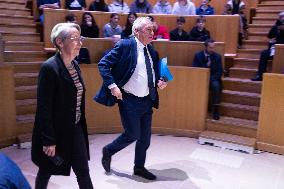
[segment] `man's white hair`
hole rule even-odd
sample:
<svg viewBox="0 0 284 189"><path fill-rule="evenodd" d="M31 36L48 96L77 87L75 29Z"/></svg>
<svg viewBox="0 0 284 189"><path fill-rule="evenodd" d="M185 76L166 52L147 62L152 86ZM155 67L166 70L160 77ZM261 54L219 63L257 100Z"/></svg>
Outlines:
<svg viewBox="0 0 284 189"><path fill-rule="evenodd" d="M58 49L59 49L58 44L56 44L56 40L59 36L63 42L70 34L69 31L71 28L75 28L76 29L81 33L81 29L79 25L74 23L57 23L53 28L51 32L50 38L53 45Z"/></svg>
<svg viewBox="0 0 284 189"><path fill-rule="evenodd" d="M135 37L137 33L137 31L141 30L144 26L150 24L148 25L152 24L152 22L150 18L148 17L138 17L134 22L132 28L132 33Z"/></svg>

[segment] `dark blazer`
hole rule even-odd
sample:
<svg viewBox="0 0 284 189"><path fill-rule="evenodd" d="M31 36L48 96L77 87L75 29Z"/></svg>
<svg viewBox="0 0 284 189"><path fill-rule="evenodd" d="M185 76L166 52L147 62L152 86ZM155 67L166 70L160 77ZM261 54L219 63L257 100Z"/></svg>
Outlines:
<svg viewBox="0 0 284 189"><path fill-rule="evenodd" d="M210 55L211 64L210 67L210 81L221 81L222 75L223 73L222 58L220 54L214 52L214 53ZM204 51L203 51L196 53L193 62L193 67L195 67L208 68L205 56Z"/></svg>
<svg viewBox="0 0 284 189"><path fill-rule="evenodd" d="M178 30L177 28L175 29L170 32L170 40L173 41L188 41L189 37L186 31L183 30L182 33L182 35L180 35L178 34Z"/></svg>
<svg viewBox="0 0 284 189"><path fill-rule="evenodd" d="M77 95L77 90L75 85L58 52L56 55L48 59L41 67L38 80L37 101L37 106L34 126L32 140L32 161L38 166L52 175L70 175L72 146L73 140L73 128L75 128ZM82 98L81 111L82 114L80 122L82 127L89 158L89 147L87 131L87 126L85 116L85 88L78 64L74 61L75 68L78 72L79 78L82 83L84 90ZM56 145L56 151L64 160L64 164L58 168L56 168L44 153L43 150L43 146L49 146L52 145Z"/></svg>
<svg viewBox="0 0 284 189"><path fill-rule="evenodd" d="M189 41L207 41L205 40L210 39L210 32L205 28L201 31L198 30L197 27L193 27L189 34Z"/></svg>
<svg viewBox="0 0 284 189"><path fill-rule="evenodd" d="M117 101L116 97L113 96L108 88L109 84L115 83L121 89L128 81L134 72L137 64L137 45L135 39L133 38L121 40L107 55L102 58L98 64L99 70L101 75L103 79L103 83L101 88L97 94L94 98L95 101L104 105L109 106L113 106ZM156 85L157 86L158 79L160 78L158 67L159 59L157 53L154 49L152 45L148 45L148 49L152 59L155 73ZM158 108L158 94L156 89L157 97L153 104L154 108Z"/></svg>

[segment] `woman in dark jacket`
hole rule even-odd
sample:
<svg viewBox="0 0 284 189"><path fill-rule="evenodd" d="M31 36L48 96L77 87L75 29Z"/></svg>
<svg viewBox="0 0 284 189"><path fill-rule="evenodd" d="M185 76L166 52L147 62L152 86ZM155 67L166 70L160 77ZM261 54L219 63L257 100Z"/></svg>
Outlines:
<svg viewBox="0 0 284 189"><path fill-rule="evenodd" d="M132 35L132 28L133 24L137 17L137 14L135 13L130 12L128 15L126 25L121 34L121 38L123 39L128 38Z"/></svg>
<svg viewBox="0 0 284 189"><path fill-rule="evenodd" d="M105 2L104 0L96 0L92 2L89 7L89 11L98 11L109 12L108 6Z"/></svg>
<svg viewBox="0 0 284 189"><path fill-rule="evenodd" d="M81 30L79 25L72 23L60 23L53 27L51 34L51 38L52 42L59 51L56 55L47 60L42 66L39 73L37 97L37 107L32 139L32 160L39 168L36 179L35 189L46 189L51 175L70 175L71 166L76 176L80 189L94 189L89 174L88 160L89 158L89 146L87 128L85 116L85 89L79 66L73 59L79 54L82 43L80 35Z"/></svg>
<svg viewBox="0 0 284 189"><path fill-rule="evenodd" d="M136 0L131 4L130 8L130 12L137 13L152 13L152 7L150 3L146 0Z"/></svg>
<svg viewBox="0 0 284 189"><path fill-rule="evenodd" d="M84 12L83 16L82 16L81 33L82 36L92 38L98 38L99 36L99 29L94 18L90 12Z"/></svg>

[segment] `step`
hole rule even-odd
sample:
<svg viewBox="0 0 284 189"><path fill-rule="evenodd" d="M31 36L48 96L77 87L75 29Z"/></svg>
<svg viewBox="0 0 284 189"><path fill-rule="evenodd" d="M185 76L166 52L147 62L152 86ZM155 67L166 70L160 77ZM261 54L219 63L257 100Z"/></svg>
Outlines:
<svg viewBox="0 0 284 189"><path fill-rule="evenodd" d="M238 104L228 103L221 103L220 106L220 113L222 116L238 118L243 119L253 120L256 121L258 120L259 108L260 107L255 106L251 106Z"/></svg>
<svg viewBox="0 0 284 189"><path fill-rule="evenodd" d="M41 66L43 62L39 61L41 62L10 62L7 64L14 65L14 72L17 73L32 73L39 72Z"/></svg>
<svg viewBox="0 0 284 189"><path fill-rule="evenodd" d="M31 16L31 11L30 9L22 8L9 8L0 6L0 10L1 14L14 15L30 16Z"/></svg>
<svg viewBox="0 0 284 189"><path fill-rule="evenodd" d="M29 142L31 141L31 137L29 137L31 133L34 126L34 122L35 116L34 114L28 114L24 115L17 115L16 118L16 122L18 137L18 141L25 142ZM28 137L26 137L27 135Z"/></svg>
<svg viewBox="0 0 284 189"><path fill-rule="evenodd" d="M199 136L198 142L201 144L211 144L215 146L220 147L224 149L228 149L233 150L244 152L252 154L254 151L254 150L256 143L256 139L254 138L245 137L241 136L224 133L211 131L203 131Z"/></svg>
<svg viewBox="0 0 284 189"><path fill-rule="evenodd" d="M233 67L229 69L229 76L235 78L250 79L256 75L257 71L257 69L247 68L246 68Z"/></svg>
<svg viewBox="0 0 284 189"><path fill-rule="evenodd" d="M253 17L252 22L254 24L275 24L277 19L278 19L278 16L270 18L264 17Z"/></svg>
<svg viewBox="0 0 284 189"><path fill-rule="evenodd" d="M279 15L279 13L283 10L263 10L256 8L256 17L267 17L274 18Z"/></svg>
<svg viewBox="0 0 284 189"><path fill-rule="evenodd" d="M15 84L16 88L18 86L22 86L37 85L38 77L38 73L16 73L14 74L15 80Z"/></svg>
<svg viewBox="0 0 284 189"><path fill-rule="evenodd" d="M268 32L249 32L248 35L248 40L261 40L266 41L269 39L267 38Z"/></svg>
<svg viewBox="0 0 284 189"><path fill-rule="evenodd" d="M36 25L34 24L17 24L11 23L13 24L0 24L0 32L34 32L38 31L36 29Z"/></svg>
<svg viewBox="0 0 284 189"><path fill-rule="evenodd" d="M22 41L24 39L25 41L34 42L40 42L40 35L39 33L29 32L1 32L1 34L4 40L7 41Z"/></svg>
<svg viewBox="0 0 284 189"><path fill-rule="evenodd" d="M44 43L42 42L36 42L20 41L5 41L5 51L43 51Z"/></svg>
<svg viewBox="0 0 284 189"><path fill-rule="evenodd" d="M257 93L261 93L261 82L259 81L252 81L249 79L245 79L235 78L227 77L222 79L223 83L223 89L226 90L238 91L245 92Z"/></svg>
<svg viewBox="0 0 284 189"><path fill-rule="evenodd" d="M25 2L21 2L9 1L0 0L0 7L13 8L21 8L19 9L25 8L26 4Z"/></svg>
<svg viewBox="0 0 284 189"><path fill-rule="evenodd" d="M256 137L257 133L257 129L258 123L257 121L242 119L230 117L221 116L219 120L207 119L206 122L206 127L208 131L212 131L219 132L236 135L247 137L257 138Z"/></svg>
<svg viewBox="0 0 284 189"><path fill-rule="evenodd" d="M29 85L27 86L16 86L15 88L15 92L16 100L30 99L34 99L37 98L37 85Z"/></svg>
<svg viewBox="0 0 284 189"><path fill-rule="evenodd" d="M45 52L41 51L5 51L4 54L4 61L7 62L24 62L41 61L45 61L47 58L47 54Z"/></svg>
<svg viewBox="0 0 284 189"><path fill-rule="evenodd" d="M3 23L8 24L14 23L21 24L30 24L34 23L34 18L31 16L26 16L16 15L12 15L2 14L1 12L0 17L0 24L5 24Z"/></svg>
<svg viewBox="0 0 284 189"><path fill-rule="evenodd" d="M249 26L248 31L251 32L266 32L268 33L272 27L274 25L272 24L249 24Z"/></svg>
<svg viewBox="0 0 284 189"><path fill-rule="evenodd" d="M284 5L284 4L283 0L263 0L265 1L261 1L261 5Z"/></svg>
<svg viewBox="0 0 284 189"><path fill-rule="evenodd" d="M282 4L277 4L277 6L273 4L260 4L256 7L260 10L284 10L284 4L280 5Z"/></svg>
<svg viewBox="0 0 284 189"><path fill-rule="evenodd" d="M259 64L259 59L243 58L234 58L234 67L245 68L257 69Z"/></svg>
<svg viewBox="0 0 284 189"><path fill-rule="evenodd" d="M237 58L249 58L256 59L260 57L260 54L263 49L238 49L237 54Z"/></svg>
<svg viewBox="0 0 284 189"><path fill-rule="evenodd" d="M252 93L236 91L226 90L222 90L222 98L221 96L222 102L228 103L239 104L244 105L255 106L259 107L260 105L260 94L258 93Z"/></svg>
<svg viewBox="0 0 284 189"><path fill-rule="evenodd" d="M260 49L262 50L267 49L268 45L268 39L267 41L259 40L243 40L243 46L241 46L245 49Z"/></svg>
<svg viewBox="0 0 284 189"><path fill-rule="evenodd" d="M16 114L18 115L35 114L36 108L36 101L37 103L36 99L24 99L22 100L16 100Z"/></svg>

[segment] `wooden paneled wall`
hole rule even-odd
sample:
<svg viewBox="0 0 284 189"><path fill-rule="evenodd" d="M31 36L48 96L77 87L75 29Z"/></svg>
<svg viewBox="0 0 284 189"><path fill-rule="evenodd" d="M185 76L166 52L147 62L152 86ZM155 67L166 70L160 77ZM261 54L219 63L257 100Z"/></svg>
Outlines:
<svg viewBox="0 0 284 189"><path fill-rule="evenodd" d="M284 73L284 45L277 44L275 47L275 53L272 65L272 72L275 73Z"/></svg>
<svg viewBox="0 0 284 189"><path fill-rule="evenodd" d="M280 74L275 74L267 73L264 74L264 78L262 86L261 101L259 119L259 125L257 133L257 149L282 154L284 154L284 136L283 138L284 129L284 75Z"/></svg>
<svg viewBox="0 0 284 189"><path fill-rule="evenodd" d="M174 77L174 80L170 82L167 88L163 90L159 90L160 98L160 110L154 110L153 129L154 133L174 134L197 137L199 133L205 129L205 123L207 112L207 108L209 83L209 71L205 69L185 67L169 67ZM86 113L88 126L90 133L112 133L120 131L122 129L118 110L117 106L113 107L106 107L93 101L93 96L97 93L102 82L100 75L99 76L97 65L92 64L90 65L82 65L81 68L86 86L87 90L86 97Z"/></svg>
<svg viewBox="0 0 284 189"><path fill-rule="evenodd" d="M0 64L0 132L0 148L14 143L17 135L16 120L16 109L15 96L14 79L14 75L13 66L9 65Z"/></svg>
<svg viewBox="0 0 284 189"><path fill-rule="evenodd" d="M225 53L230 54L235 54L237 49L237 44L238 28L239 20L238 16L207 16L207 22L206 27L210 32L212 37L217 41L221 42L225 42ZM61 9L59 10L46 9L44 13L45 15L44 35L45 47L48 48L53 47L50 41L50 33L54 25L61 22L64 22L64 18L66 14L71 11ZM171 15L154 15L157 22L168 27L169 31L176 27L176 20L177 16ZM95 18L100 29L100 33L102 37L103 26L109 22L110 13L91 12ZM188 31L195 25L196 20L196 16L186 16L186 21L185 30ZM126 15L121 15L120 25L125 25L126 21ZM82 16L83 11L72 11L77 16L80 21Z"/></svg>

